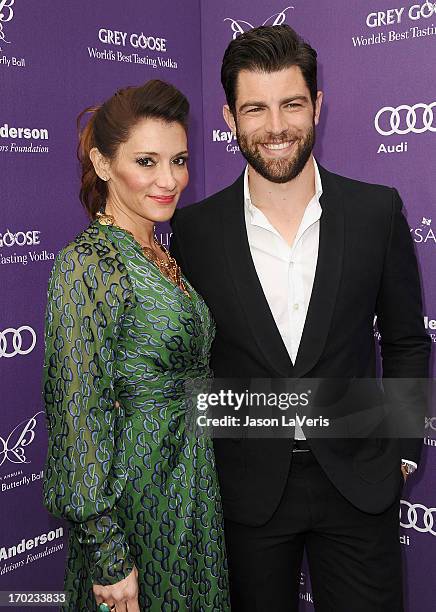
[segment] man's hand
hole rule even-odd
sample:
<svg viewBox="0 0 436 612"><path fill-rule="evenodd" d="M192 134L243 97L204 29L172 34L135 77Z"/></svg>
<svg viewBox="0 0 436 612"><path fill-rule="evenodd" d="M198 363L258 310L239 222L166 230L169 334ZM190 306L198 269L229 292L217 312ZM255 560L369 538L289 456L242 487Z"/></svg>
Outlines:
<svg viewBox="0 0 436 612"><path fill-rule="evenodd" d="M132 571L126 578L115 584L104 586L96 584L93 585L93 592L98 606L102 602L107 603L109 607L115 606L114 612L140 612L138 600L138 573L135 566Z"/></svg>
<svg viewBox="0 0 436 612"><path fill-rule="evenodd" d="M407 480L408 475L409 477L409 472L408 472L406 467L405 465L401 465L401 469L404 480L405 483Z"/></svg>

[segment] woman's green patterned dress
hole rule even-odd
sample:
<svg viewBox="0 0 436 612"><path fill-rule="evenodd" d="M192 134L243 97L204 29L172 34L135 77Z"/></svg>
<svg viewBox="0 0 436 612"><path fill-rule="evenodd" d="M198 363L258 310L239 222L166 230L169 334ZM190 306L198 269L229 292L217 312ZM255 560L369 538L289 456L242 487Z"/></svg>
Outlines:
<svg viewBox="0 0 436 612"><path fill-rule="evenodd" d="M223 531L223 518L212 444L208 438L196 438L186 430L183 387L185 379L210 377L209 352L215 329L205 302L187 282L191 299L162 275L158 268L144 256L139 245L127 231L95 221L58 255L49 282L44 370L44 397L49 427L49 445L44 484L45 504L54 515L70 520L69 552L66 573L66 589L72 598L65 610L83 612L96 610L91 583L112 584L127 576L135 563L139 574L141 611L208 611L221 612L229 610L227 569Z"/></svg>

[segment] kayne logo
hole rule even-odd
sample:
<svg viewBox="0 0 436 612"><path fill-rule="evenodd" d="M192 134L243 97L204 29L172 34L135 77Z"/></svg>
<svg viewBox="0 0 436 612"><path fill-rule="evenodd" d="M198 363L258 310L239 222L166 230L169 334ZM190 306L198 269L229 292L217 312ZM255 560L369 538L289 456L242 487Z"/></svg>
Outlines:
<svg viewBox="0 0 436 612"><path fill-rule="evenodd" d="M230 22L231 29L233 33L233 39L250 29L252 29L256 26L245 20L228 17L223 20ZM269 25L274 26L281 25L285 22L286 18L286 12L295 8L292 6L288 6L281 11L276 13L269 17L261 24L258 24L264 26Z"/></svg>
<svg viewBox="0 0 436 612"><path fill-rule="evenodd" d="M212 132L212 142L226 143L226 151L229 153L235 154L239 151L239 147L237 143L236 135L231 131L227 130L213 129Z"/></svg>

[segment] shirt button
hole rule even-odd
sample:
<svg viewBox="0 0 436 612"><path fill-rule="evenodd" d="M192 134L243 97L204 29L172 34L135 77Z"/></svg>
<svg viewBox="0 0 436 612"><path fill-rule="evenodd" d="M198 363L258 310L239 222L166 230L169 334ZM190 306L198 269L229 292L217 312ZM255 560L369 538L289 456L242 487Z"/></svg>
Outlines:
<svg viewBox="0 0 436 612"><path fill-rule="evenodd" d="M293 303L293 308L296 312L299 308L299 304L297 303L296 303L294 305Z"/></svg>

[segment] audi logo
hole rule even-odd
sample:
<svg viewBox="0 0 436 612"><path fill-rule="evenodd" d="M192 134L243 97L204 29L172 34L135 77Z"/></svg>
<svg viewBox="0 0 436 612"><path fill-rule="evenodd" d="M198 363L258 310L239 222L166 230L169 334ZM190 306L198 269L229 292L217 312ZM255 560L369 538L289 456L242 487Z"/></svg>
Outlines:
<svg viewBox="0 0 436 612"><path fill-rule="evenodd" d="M386 136L397 134L402 135L410 133L420 134L427 131L436 132L436 125L434 125L434 114L433 110L436 106L436 101L429 104L419 103L412 106L405 105L401 105L395 108L390 106L383 107L377 112L374 122L375 127L379 134ZM386 129L380 126L380 119L383 118L382 123Z"/></svg>
<svg viewBox="0 0 436 612"><path fill-rule="evenodd" d="M430 429L434 431L436 431L436 417L432 416L434 417L425 417L425 429Z"/></svg>
<svg viewBox="0 0 436 612"><path fill-rule="evenodd" d="M412 528L421 533L429 533L436 537L436 531L434 531L434 517L436 512L436 508L428 508L422 504L417 503L413 504L405 500L401 500L400 507L400 523L401 527L408 529ZM402 521L407 520L407 523Z"/></svg>
<svg viewBox="0 0 436 612"><path fill-rule="evenodd" d="M0 357L4 357L9 358L18 355L25 355L30 353L35 347L37 338L35 331L30 326L24 325L16 329L12 328L8 328L0 332ZM27 349L22 346L28 344L29 338L30 333L30 344Z"/></svg>

